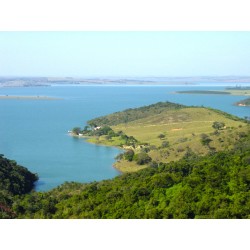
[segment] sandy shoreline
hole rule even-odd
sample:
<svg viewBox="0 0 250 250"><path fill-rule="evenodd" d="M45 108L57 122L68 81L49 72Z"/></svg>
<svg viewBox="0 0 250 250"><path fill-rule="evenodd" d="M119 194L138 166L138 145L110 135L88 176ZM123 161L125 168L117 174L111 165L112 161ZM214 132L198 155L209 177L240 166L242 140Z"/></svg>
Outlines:
<svg viewBox="0 0 250 250"><path fill-rule="evenodd" d="M60 100L63 98L59 98L44 96L13 96L9 95L11 96L7 95L3 96L4 95L0 95L0 99L13 99L28 100Z"/></svg>

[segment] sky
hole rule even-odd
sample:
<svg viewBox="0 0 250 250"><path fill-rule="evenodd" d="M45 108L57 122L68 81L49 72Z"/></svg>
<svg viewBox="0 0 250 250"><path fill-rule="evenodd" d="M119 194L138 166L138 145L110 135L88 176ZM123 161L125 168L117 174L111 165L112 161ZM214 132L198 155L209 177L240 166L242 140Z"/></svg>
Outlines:
<svg viewBox="0 0 250 250"><path fill-rule="evenodd" d="M2 31L0 34L0 76L18 76L71 77L95 77L106 76L124 77L128 76L132 77L147 76L159 77L184 76L205 76L250 75L250 32L243 32L239 31L233 32L211 32L207 31L201 32L170 32L172 31L160 32L155 31L137 32L138 31L128 32L103 31L97 32L76 32L72 31L66 32L20 32L6 32Z"/></svg>

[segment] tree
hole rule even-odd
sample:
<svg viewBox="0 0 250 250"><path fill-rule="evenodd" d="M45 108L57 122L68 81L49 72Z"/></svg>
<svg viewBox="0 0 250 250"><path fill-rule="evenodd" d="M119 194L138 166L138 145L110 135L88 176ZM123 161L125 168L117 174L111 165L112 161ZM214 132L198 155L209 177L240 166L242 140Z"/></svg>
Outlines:
<svg viewBox="0 0 250 250"><path fill-rule="evenodd" d="M97 127L97 123L96 123L92 121L88 121L88 125L92 128L93 128Z"/></svg>
<svg viewBox="0 0 250 250"><path fill-rule="evenodd" d="M108 136L112 137L116 137L117 136L115 132L112 130L111 129L108 133Z"/></svg>
<svg viewBox="0 0 250 250"><path fill-rule="evenodd" d="M160 134L159 133L158 138L162 139L166 137L165 136L164 134Z"/></svg>
<svg viewBox="0 0 250 250"><path fill-rule="evenodd" d="M80 132L81 134L81 128L79 127L75 127L72 129L72 133L78 135L79 135Z"/></svg>
<svg viewBox="0 0 250 250"><path fill-rule="evenodd" d="M219 130L224 128L225 127L225 123L223 122L219 122L215 121L212 126L214 129Z"/></svg>
<svg viewBox="0 0 250 250"><path fill-rule="evenodd" d="M94 131L94 134L98 136L107 135L108 135L109 132L113 131L109 126L105 126L101 128Z"/></svg>
<svg viewBox="0 0 250 250"><path fill-rule="evenodd" d="M127 150L123 155L125 160L132 161L134 156L134 151L131 149Z"/></svg>
<svg viewBox="0 0 250 250"><path fill-rule="evenodd" d="M136 155L134 155L134 159L138 165L143 165L148 163L151 162L152 158L150 156L149 157L147 153L143 152L141 153L140 153Z"/></svg>
<svg viewBox="0 0 250 250"><path fill-rule="evenodd" d="M212 140L213 139L210 139L208 135L204 134L201 134L201 141L202 145L208 146L209 144Z"/></svg>
<svg viewBox="0 0 250 250"><path fill-rule="evenodd" d="M83 130L84 131L88 132L90 128L88 125L86 125Z"/></svg>

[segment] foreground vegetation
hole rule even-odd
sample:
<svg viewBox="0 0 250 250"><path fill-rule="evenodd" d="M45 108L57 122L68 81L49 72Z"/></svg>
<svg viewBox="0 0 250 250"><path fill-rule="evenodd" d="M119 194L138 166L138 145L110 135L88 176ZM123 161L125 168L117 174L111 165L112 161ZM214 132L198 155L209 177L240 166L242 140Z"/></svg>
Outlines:
<svg viewBox="0 0 250 250"><path fill-rule="evenodd" d="M25 168L17 164L15 161L7 159L2 155L0 155L0 218L10 218L15 217L15 213L10 209L11 204L12 206L13 200L15 195L22 195L28 193L32 190L34 186L34 182L38 180L38 176L32 173Z"/></svg>
<svg viewBox="0 0 250 250"><path fill-rule="evenodd" d="M35 192L22 196L16 197L14 202L12 208L18 218L250 218L250 137L248 133L247 137L242 138L233 150L229 151L216 153L201 157L194 154L187 154L184 158L177 162L163 163L139 171L135 173L128 173L110 180L95 182L88 184L70 183L66 183L46 193Z"/></svg>

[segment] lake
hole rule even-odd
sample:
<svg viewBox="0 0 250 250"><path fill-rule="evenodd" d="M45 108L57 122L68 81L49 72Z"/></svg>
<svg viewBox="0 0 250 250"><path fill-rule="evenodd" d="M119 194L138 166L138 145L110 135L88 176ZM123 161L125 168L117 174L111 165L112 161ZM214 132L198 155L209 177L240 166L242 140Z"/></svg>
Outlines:
<svg viewBox="0 0 250 250"><path fill-rule="evenodd" d="M250 115L250 108L233 106L232 104L245 98L244 96L214 95L174 94L177 90L223 90L224 86L106 86L64 86L9 88L0 88L0 95L45 96L63 98L59 100L0 99L0 152L10 159L14 159L17 163L26 167L39 175L39 180L36 186L36 190L43 191L53 188L67 181L88 182L112 178L120 174L113 166L115 156L120 153L119 149L87 143L84 139L80 139L69 136L67 131L77 126L84 127L87 121L93 118L129 108L137 107L163 101L169 101L187 105L201 105L216 108L241 117Z"/></svg>

